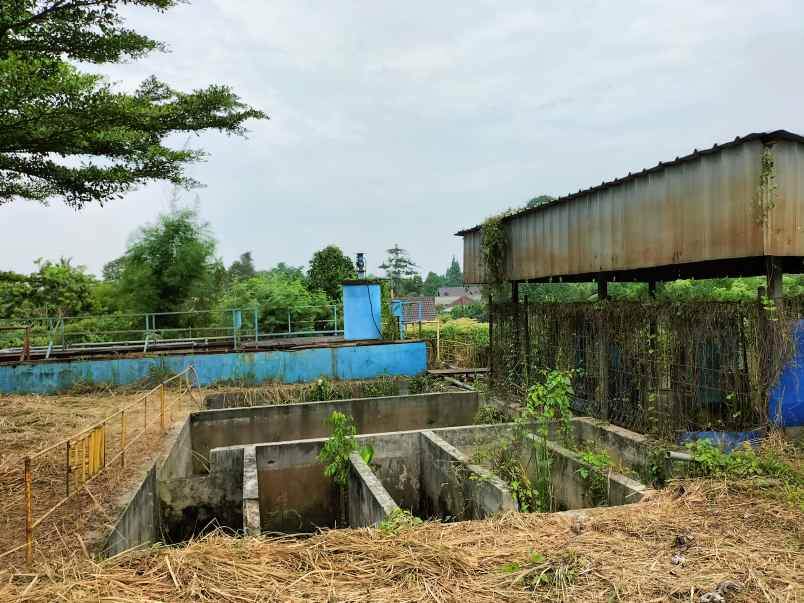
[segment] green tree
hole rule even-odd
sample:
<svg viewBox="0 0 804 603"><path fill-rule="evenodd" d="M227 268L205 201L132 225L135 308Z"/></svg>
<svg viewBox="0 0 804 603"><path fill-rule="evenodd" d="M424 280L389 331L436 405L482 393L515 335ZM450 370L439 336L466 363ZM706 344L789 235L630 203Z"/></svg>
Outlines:
<svg viewBox="0 0 804 603"><path fill-rule="evenodd" d="M92 312L95 308L93 297L94 277L86 273L85 266L74 266L70 258L61 258L56 262L40 259L36 261L37 271L28 276L7 273L0 283L0 316L5 317L58 316L73 316Z"/></svg>
<svg viewBox="0 0 804 603"><path fill-rule="evenodd" d="M217 305L217 309L223 312L233 309L250 310L259 309L259 330L264 333L277 332L287 332L288 326L289 310L291 325L294 331L305 330L321 330L327 328L332 312L327 306L329 301L325 293L319 290L311 291L305 286L304 281L287 274L276 272L268 272L234 283L223 294ZM243 319L249 328L253 328L253 312L243 312Z"/></svg>
<svg viewBox="0 0 804 603"><path fill-rule="evenodd" d="M270 270L264 272L267 274L281 274L296 280L304 282L307 280L304 272L304 268L290 265L284 262L280 262Z"/></svg>
<svg viewBox="0 0 804 603"><path fill-rule="evenodd" d="M354 264L350 258L344 254L340 248L334 245L330 245L319 251L315 252L310 262L307 277L309 286L311 290L319 289L325 292L331 300L341 300L341 284L343 280L355 278L356 273Z"/></svg>
<svg viewBox="0 0 804 603"><path fill-rule="evenodd" d="M400 248L397 243L391 248L386 250L388 257L379 267L384 270L391 283L393 289L396 294L402 295L405 288L404 281L418 274L416 268L418 267L405 249Z"/></svg>
<svg viewBox="0 0 804 603"><path fill-rule="evenodd" d="M438 289L446 285L446 278L431 271L430 270L424 280L422 290L423 295L428 296L438 296Z"/></svg>
<svg viewBox="0 0 804 603"><path fill-rule="evenodd" d="M445 274L445 286L455 287L456 286L460 286L464 284L464 280L462 271L460 265L455 257L453 255L450 265Z"/></svg>
<svg viewBox="0 0 804 603"><path fill-rule="evenodd" d="M236 281L253 277L256 273L250 250L240 255L239 259L232 263L227 271L228 278L232 281Z"/></svg>
<svg viewBox="0 0 804 603"><path fill-rule="evenodd" d="M263 113L246 105L226 86L214 85L188 93L178 91L152 77L143 82L133 94L116 90L102 75L82 73L74 63L115 63L138 58L164 48L161 44L124 26L121 10L132 4L162 12L178 4L180 0L0 0L0 205L19 198L43 202L60 196L68 206L79 208L90 202L105 203L150 180L165 180L187 187L196 183L184 174L185 165L205 157L201 149L171 149L163 143L171 134L199 132L210 129L237 135L244 134L243 122L251 118L266 118Z"/></svg>
<svg viewBox="0 0 804 603"><path fill-rule="evenodd" d="M206 308L223 280L224 270L215 256L216 244L210 233L208 225L201 222L194 210L183 209L161 215L155 224L141 228L135 235L122 259L119 275L119 286L129 311L150 312L166 312Z"/></svg>

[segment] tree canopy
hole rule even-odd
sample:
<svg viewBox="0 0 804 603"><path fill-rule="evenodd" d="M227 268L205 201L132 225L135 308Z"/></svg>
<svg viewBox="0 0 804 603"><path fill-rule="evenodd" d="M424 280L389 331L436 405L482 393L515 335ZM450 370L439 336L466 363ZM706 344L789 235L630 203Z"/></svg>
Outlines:
<svg viewBox="0 0 804 603"><path fill-rule="evenodd" d="M199 132L210 129L236 135L243 135L245 120L266 117L264 113L243 103L228 86L214 85L190 92L180 92L151 76L133 94L116 90L102 75L82 73L72 62L113 63L140 57L163 48L160 43L125 27L119 10L125 6L135 5L165 12L180 0L0 0L0 204L22 199L44 202L59 196L69 206L79 208L90 202L105 203L150 180L166 180L185 187L197 184L183 173L186 165L205 157L201 149L171 149L164 142L171 134Z"/></svg>
<svg viewBox="0 0 804 603"><path fill-rule="evenodd" d="M325 292L330 299L337 300L341 299L341 281L356 278L356 272L354 264L350 258L344 254L340 248L334 245L330 245L319 251L315 252L311 260L307 276L310 289L318 289Z"/></svg>
<svg viewBox="0 0 804 603"><path fill-rule="evenodd" d="M379 267L384 270L391 283L393 290L398 294L405 294L401 292L405 289L405 280L418 275L417 266L410 256L407 250L400 248L397 243L391 248L386 250L388 257ZM423 284L419 275L419 285Z"/></svg>
<svg viewBox="0 0 804 603"><path fill-rule="evenodd" d="M135 235L124 256L120 259L119 276L119 290L129 311L152 312L168 312L203 308L209 306L205 299L215 295L223 278L223 267L215 257L216 244L206 224L201 222L194 210L182 209L161 216L155 224L144 227Z"/></svg>

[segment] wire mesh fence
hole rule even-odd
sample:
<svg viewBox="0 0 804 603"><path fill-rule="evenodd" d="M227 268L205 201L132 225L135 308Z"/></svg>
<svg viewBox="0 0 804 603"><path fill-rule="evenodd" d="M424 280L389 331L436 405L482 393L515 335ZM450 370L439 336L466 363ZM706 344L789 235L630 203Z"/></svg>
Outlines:
<svg viewBox="0 0 804 603"><path fill-rule="evenodd" d="M637 431L673 438L681 431L718 430L745 430L767 425L769 418L769 391L795 353L794 330L804 304L801 299L791 299L777 305L762 303L648 303L614 302L556 304L495 304L492 309L490 360L493 385L520 397L544 370L558 369L572 371L576 410Z"/></svg>

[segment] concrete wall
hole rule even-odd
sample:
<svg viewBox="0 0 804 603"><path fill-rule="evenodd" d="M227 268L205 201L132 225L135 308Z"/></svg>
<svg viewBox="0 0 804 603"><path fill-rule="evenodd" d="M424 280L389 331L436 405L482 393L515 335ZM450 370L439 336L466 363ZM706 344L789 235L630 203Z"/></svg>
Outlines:
<svg viewBox="0 0 804 603"><path fill-rule="evenodd" d="M420 433L421 457L421 516L425 518L447 518L459 521L482 518L500 511L517 510L508 487L500 479L484 468L471 464L466 456L432 431L424 431Z"/></svg>
<svg viewBox="0 0 804 603"><path fill-rule="evenodd" d="M551 483L553 491L553 503L558 511L602 506L614 506L639 502L647 489L643 484L613 471L607 471L605 500L594 500L590 479L582 477L579 471L582 467L592 473L595 467L584 461L576 453L548 440L547 444L551 459ZM535 481L535 463L529 461L530 449L524 448L523 464L530 467L529 478Z"/></svg>
<svg viewBox="0 0 804 603"><path fill-rule="evenodd" d="M394 512L399 510L398 506L360 455L353 452L350 456L351 463L348 490L348 517L350 527L376 527Z"/></svg>
<svg viewBox="0 0 804 603"><path fill-rule="evenodd" d="M193 354L126 357L93 360L45 361L0 366L0 393L53 393L65 390L82 383L124 385L143 381L155 370L177 373L191 365L195 367L200 385L204 386L220 382L233 381L255 383L270 381L285 383L310 382L322 377L342 380L373 379L384 375L411 377L422 374L427 368L427 350L425 342L391 342L366 345L344 345L294 350L213 354Z"/></svg>
<svg viewBox="0 0 804 603"><path fill-rule="evenodd" d="M479 404L478 394L474 392L447 392L377 398L370 398L255 407L198 412L191 415L193 449L196 459L196 472L204 470L200 459L207 457L210 449L218 447L327 437L330 433L325 421L334 410L353 416L359 433L380 433L448 426L471 424Z"/></svg>
<svg viewBox="0 0 804 603"><path fill-rule="evenodd" d="M306 440L257 446L256 451L261 529L265 532L300 533L313 533L320 527L335 527L338 522L340 506L340 493L336 485L324 475L324 467L317 459L324 440Z"/></svg>
<svg viewBox="0 0 804 603"><path fill-rule="evenodd" d="M419 515L421 510L421 485L422 463L419 431L411 431L399 433L388 433L359 437L360 445L367 443L373 447L374 455L372 462L372 470L383 486L400 508L410 511L414 515Z"/></svg>
<svg viewBox="0 0 804 603"><path fill-rule="evenodd" d="M552 458L551 479L556 507L560 510L594 507L599 501L593 500L589 481L581 477L578 470L582 468L592 471L593 467L581 460L578 454L548 439L548 448ZM598 447L610 449L610 453L615 462L630 459L640 460L646 452L640 439L630 437L639 435L613 426L594 424L585 419L573 419L573 426L576 437L586 442L593 442ZM432 430L435 434L459 449L470 458L476 449L512 442L513 436L513 424L508 424L482 425ZM646 485L619 473L610 470L607 479L607 494L605 504L612 506L638 502L647 490ZM524 446L522 464L530 468L529 478L535 480L535 465L531 458L531 446Z"/></svg>
<svg viewBox="0 0 804 603"><path fill-rule="evenodd" d="M182 425L172 447L159 469L159 479L165 480L183 477L189 477L193 472L193 455L191 435L191 422L188 417Z"/></svg>
<svg viewBox="0 0 804 603"><path fill-rule="evenodd" d="M145 479L120 516L117 522L103 544L101 554L105 556L112 556L134 547L154 542L159 540L160 530L159 504L157 494L156 466L152 466Z"/></svg>
<svg viewBox="0 0 804 603"><path fill-rule="evenodd" d="M170 543L183 541L217 527L229 528L234 531L241 531L244 525L243 508L244 448L233 447L213 450L210 455L210 469L208 475L174 479L159 480L157 486L160 508L162 541Z"/></svg>

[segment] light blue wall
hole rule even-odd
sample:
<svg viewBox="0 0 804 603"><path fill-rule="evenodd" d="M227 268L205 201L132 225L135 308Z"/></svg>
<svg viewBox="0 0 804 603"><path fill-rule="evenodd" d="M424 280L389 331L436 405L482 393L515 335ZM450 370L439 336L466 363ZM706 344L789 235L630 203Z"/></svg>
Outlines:
<svg viewBox="0 0 804 603"><path fill-rule="evenodd" d="M371 345L330 347L287 351L253 352L192 355L175 355L99 360L54 361L0 366L0 393L55 393L81 383L123 385L134 383L147 378L151 370L164 370L175 374L190 365L194 366L201 386L223 381L302 383L313 381L321 377L344 380L377 378L383 375L413 377L421 374L427 369L427 351L425 342L403 342Z"/></svg>
<svg viewBox="0 0 804 603"><path fill-rule="evenodd" d="M381 288L379 284L369 283L362 283L358 284L343 284L344 339L348 340L380 339L382 322L381 311Z"/></svg>

